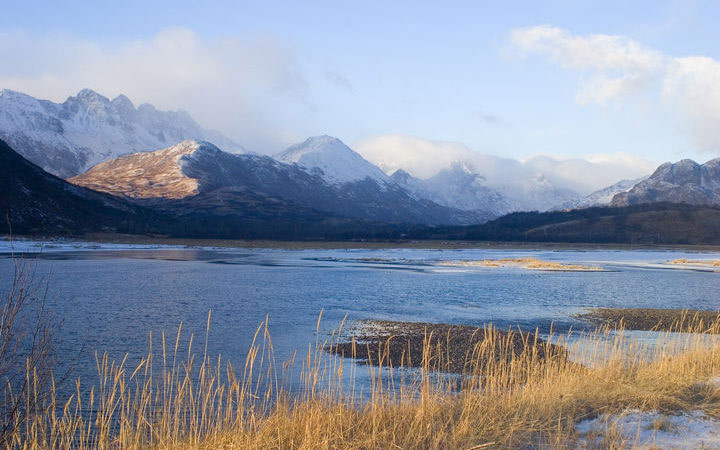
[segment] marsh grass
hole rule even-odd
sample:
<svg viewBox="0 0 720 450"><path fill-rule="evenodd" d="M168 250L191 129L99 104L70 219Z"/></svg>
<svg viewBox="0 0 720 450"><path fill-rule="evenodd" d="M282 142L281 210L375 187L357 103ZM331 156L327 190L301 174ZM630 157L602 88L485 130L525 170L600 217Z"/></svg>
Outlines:
<svg viewBox="0 0 720 450"><path fill-rule="evenodd" d="M303 354L281 362L276 361L267 320L258 327L245 361L237 367L208 355L207 348L194 349L192 335L186 348L181 348L182 325L172 337L161 335L136 367L127 367L126 360L112 361L105 355L96 355L98 379L88 386L77 381L75 394L61 400L54 390L46 399L31 388L24 397L35 413L7 440L7 447L24 448L368 448L569 448L579 443L575 425L580 420L636 410L671 412L698 410L712 417L720 417L720 390L714 378L719 375L720 342L696 333L719 325L697 324L666 345L649 347L632 341L623 330L605 327L584 336L553 336L552 343L567 346L572 358L542 358L536 346L527 345L522 352L516 352L510 330L491 345L481 341L468 350L466 360L472 369L462 378L442 371L448 359L437 353L432 336L427 335L420 365L411 369L387 363L363 367L371 379L366 390L355 382L358 365L352 360L328 353L326 348L344 339L342 326L321 340L319 317L317 335ZM595 441L605 448L633 445L610 425ZM287 380L296 365L300 365L301 388L289 393ZM34 373L27 374L28 386L36 388ZM597 361L590 366L576 362L587 360ZM551 344L540 341L549 355ZM374 354L384 359L382 346ZM211 329L209 314L206 336Z"/></svg>

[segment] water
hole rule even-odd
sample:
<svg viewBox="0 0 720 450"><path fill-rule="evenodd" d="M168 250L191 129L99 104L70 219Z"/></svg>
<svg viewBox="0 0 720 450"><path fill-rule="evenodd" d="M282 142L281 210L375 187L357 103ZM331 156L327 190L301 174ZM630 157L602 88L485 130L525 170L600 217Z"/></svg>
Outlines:
<svg viewBox="0 0 720 450"><path fill-rule="evenodd" d="M634 307L720 309L720 273L672 268L663 263L676 258L720 259L719 253L689 253L678 251L616 250L569 251L531 250L297 250L200 248L75 244L43 245L27 241L16 243L14 249L36 260L38 276L47 281L49 309L63 321L58 333L63 358L78 360L75 376L94 377L94 352L108 352L112 358L121 358L127 353L132 363L147 353L150 331L157 343L162 329L173 334L181 322L188 333L193 332L199 349L203 347L208 311L213 310L208 351L241 365L256 329L267 317L277 357L284 360L294 351L306 352L308 343L314 342L318 316L322 310L321 340L347 316L348 321L369 318L481 325L491 321L501 328L510 326L547 332L551 326L560 331L584 326L572 316L590 307ZM515 257L531 256L546 260L603 266L605 272L542 272L511 268L468 268L437 266L438 261ZM8 242L0 242L0 290L6 291L11 283L12 265Z"/></svg>

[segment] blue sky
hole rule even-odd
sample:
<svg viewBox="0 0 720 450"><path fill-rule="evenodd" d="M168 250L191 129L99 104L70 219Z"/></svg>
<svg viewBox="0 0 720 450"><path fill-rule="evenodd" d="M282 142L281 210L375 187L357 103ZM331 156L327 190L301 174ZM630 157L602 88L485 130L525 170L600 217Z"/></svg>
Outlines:
<svg viewBox="0 0 720 450"><path fill-rule="evenodd" d="M720 117L714 90L720 59L717 2L670 1L384 2L88 2L6 2L0 15L0 86L59 101L86 85L110 97L126 92L135 103L150 102L167 109L185 108L205 126L217 128L254 150L272 152L310 135L330 134L355 144L385 135L406 135L429 140L459 142L478 152L518 158L539 154L567 157L626 154L654 161L676 160L685 157L706 160L720 155L720 136L713 129L714 119ZM587 62L587 53L606 55Z"/></svg>

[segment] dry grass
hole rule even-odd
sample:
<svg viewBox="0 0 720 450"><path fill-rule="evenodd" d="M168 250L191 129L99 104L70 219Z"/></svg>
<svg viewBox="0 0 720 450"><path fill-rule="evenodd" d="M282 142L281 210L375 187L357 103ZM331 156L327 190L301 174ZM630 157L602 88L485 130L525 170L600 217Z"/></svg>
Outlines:
<svg viewBox="0 0 720 450"><path fill-rule="evenodd" d="M562 263L543 260L531 257L524 258L514 258L492 259L487 259L472 261L451 261L438 263L439 265L448 266L481 267L511 267L528 269L532 270L553 271L602 271L602 267Z"/></svg>
<svg viewBox="0 0 720 450"><path fill-rule="evenodd" d="M681 259L676 259L669 262L669 264L678 265L699 266L720 267L720 260L691 260L684 258L679 258Z"/></svg>
<svg viewBox="0 0 720 450"><path fill-rule="evenodd" d="M613 328L624 328L630 330L664 331L673 332L691 329L704 333L717 333L720 329L715 325L720 319L720 311L704 310L674 309L642 308L595 308L587 312L576 315L577 318L593 323L598 326L607 326Z"/></svg>
<svg viewBox="0 0 720 450"><path fill-rule="evenodd" d="M350 357L361 362L372 365L383 365L391 367L426 367L447 373L472 374L484 360L476 357L475 348L495 348L491 351L486 351L486 357L503 358L510 360L515 356L520 356L527 353L535 353L539 359L550 358L563 358L567 356L564 347L546 343L538 334L519 331L505 332L490 326L478 327L437 323L407 322L380 320L363 320L357 322L349 331L345 342L339 342L326 348L329 352ZM431 348L429 361L425 360L428 347Z"/></svg>
<svg viewBox="0 0 720 450"><path fill-rule="evenodd" d="M446 359L433 353L435 347L426 344L419 367L410 370L389 365L369 366L372 387L361 394L353 382L357 364L323 351L342 337L342 327L325 340L311 344L303 358L281 364L275 362L266 322L258 328L246 361L238 369L192 349L192 338L188 349L179 348L181 328L169 343L162 335L157 357L151 350L137 367L126 367L125 361L113 362L105 356L98 356L99 379L92 387L77 383L77 393L60 403L56 395L27 422L23 430L12 435L8 446L18 448L295 448L299 449L322 448L567 448L578 443L574 425L578 420L635 409L667 411L700 410L711 416L720 417L720 391L712 379L720 374L720 344L704 335L686 334L682 342L649 349L628 340L621 331L599 330L569 352L597 362L589 367L561 358L541 358L536 346L527 346L519 353L510 348L513 339L506 340L508 347L476 343L467 359L474 368L467 377L439 373ZM291 397L283 387L290 365L302 365L302 390ZM623 437L608 431L602 438L603 446L611 447L623 444ZM555 337L554 343L569 342L566 337ZM26 401L32 403L35 397L31 391Z"/></svg>

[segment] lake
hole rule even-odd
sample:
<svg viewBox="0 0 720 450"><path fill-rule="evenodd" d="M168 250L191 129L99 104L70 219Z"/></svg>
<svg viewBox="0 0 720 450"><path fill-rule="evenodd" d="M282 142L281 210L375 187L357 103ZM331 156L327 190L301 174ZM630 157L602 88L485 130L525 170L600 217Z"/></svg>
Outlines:
<svg viewBox="0 0 720 450"><path fill-rule="evenodd" d="M368 318L481 325L490 322L501 328L510 326L547 333L551 327L559 331L585 327L572 316L590 307L632 307L720 309L720 273L700 270L686 270L664 264L672 259L720 259L720 253L691 253L675 250L499 250L485 249L441 250L392 249L304 250L175 247L168 246L16 241L15 252L36 263L37 277L47 284L47 303L54 315L62 320L58 335L63 359L78 361L75 375L85 378L94 376L94 352L107 352L116 359L128 354L131 363L146 354L151 331L157 344L162 329L173 335L181 322L186 333L195 333L196 348L203 349L208 312L212 310L208 352L242 364L256 329L267 317L277 359L285 359L298 349L302 354L316 338L316 326L321 310L320 341L346 317L348 322ZM438 262L487 259L530 256L551 261L602 266L603 272L549 272L510 268L447 267ZM11 284L13 264L8 241L0 241L0 289L6 291Z"/></svg>

